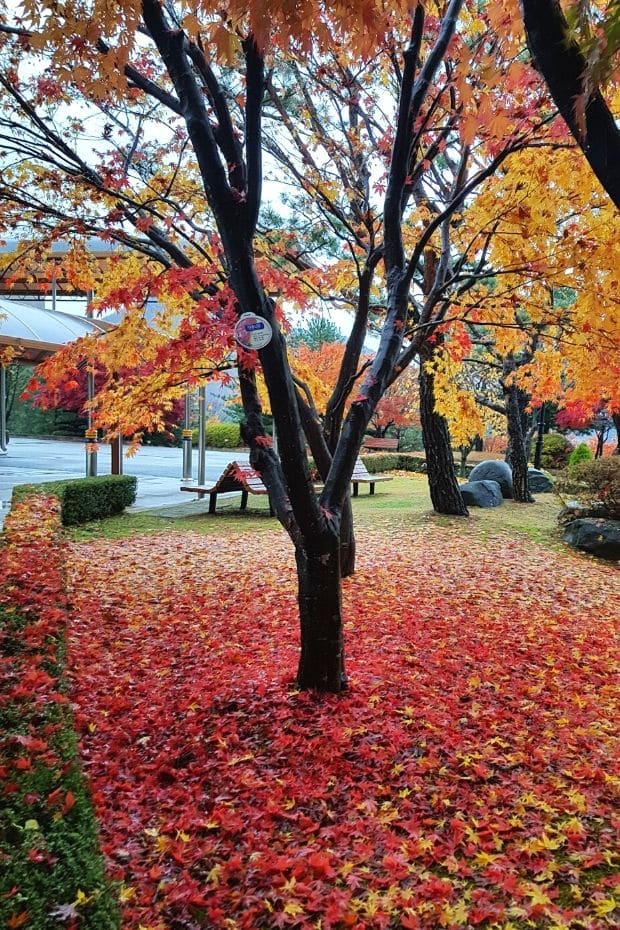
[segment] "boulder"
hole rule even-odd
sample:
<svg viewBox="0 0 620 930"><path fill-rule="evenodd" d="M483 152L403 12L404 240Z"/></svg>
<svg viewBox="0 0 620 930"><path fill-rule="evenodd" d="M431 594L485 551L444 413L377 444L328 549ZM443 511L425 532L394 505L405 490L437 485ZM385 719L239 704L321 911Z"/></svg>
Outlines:
<svg viewBox="0 0 620 930"><path fill-rule="evenodd" d="M486 481L490 481L497 482L500 486L503 497L511 499L513 495L512 471L509 465L505 462L498 460L488 460L479 463L473 469L469 477L469 482Z"/></svg>
<svg viewBox="0 0 620 930"><path fill-rule="evenodd" d="M528 486L531 493L544 493L553 491L553 481L541 470L533 468L528 468Z"/></svg>
<svg viewBox="0 0 620 930"><path fill-rule="evenodd" d="M574 548L590 553L601 558L612 560L620 560L620 521L598 518L579 518L572 521L565 529L562 539Z"/></svg>
<svg viewBox="0 0 620 930"><path fill-rule="evenodd" d="M459 486L463 499L467 506L471 506L485 508L491 508L501 505L503 501L503 497L501 488L498 482L490 480L480 480L476 481L470 481Z"/></svg>

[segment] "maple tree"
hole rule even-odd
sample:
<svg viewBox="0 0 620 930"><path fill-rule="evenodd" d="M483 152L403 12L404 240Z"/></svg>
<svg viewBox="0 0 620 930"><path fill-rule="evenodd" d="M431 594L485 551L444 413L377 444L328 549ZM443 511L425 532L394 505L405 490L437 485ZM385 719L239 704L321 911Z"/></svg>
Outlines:
<svg viewBox="0 0 620 930"><path fill-rule="evenodd" d="M537 135L541 127L536 79L518 57L511 4L491 4L473 14L460 3L417 5L413 17L386 18L381 4L368 2L359 25L337 4L292 11L289 4L270 4L268 18L257 3L246 10L234 2L189 10L146 0L139 6L119 4L113 14L94 5L89 17L27 3L22 22L0 25L5 37L3 83L9 104L27 124L13 139L11 116L5 117L4 149L17 155L3 181L2 198L46 238L99 231L145 257L120 255L111 259L99 288L100 305L123 303L128 310L116 336L107 337L110 379L100 404L115 429L159 424L162 405L171 405L190 384L235 364L232 329L240 311L250 311L267 321L275 335L257 355L239 352L239 376L246 417L244 437L298 556L302 642L300 684L337 690L344 685L340 591L342 522L346 517L349 480L364 432L383 393L418 353L423 356L424 408L436 508L465 512L454 475L446 422L435 410L431 361L446 326L454 310L470 315L478 299L474 285L492 274L485 262L499 217L467 209L475 193ZM286 127L287 107L295 105L316 130L312 100L300 86L289 93L292 73L299 85L299 67L265 69L265 57L278 45L287 56L297 42L307 61L318 55L314 76L323 81L325 100L336 87L334 112L346 96L349 122L342 136L353 169L343 178L322 177L310 146L301 147L310 175L288 158L288 166L327 220L334 240L347 228L354 244L348 268L337 258L325 269L313 269L292 238L260 220L263 145L275 157L267 126L267 103ZM349 294L355 317L333 394L321 423L291 374L282 331L282 303L337 289ZM395 126L368 123L362 86L351 67L371 52L386 61L391 98L398 97ZM67 136L58 135L53 118L61 119L72 93L95 105L105 121L90 165L77 141L85 136L84 121L71 119ZM357 393L350 398L375 300L380 345ZM279 458L272 451L263 425L255 369L260 362L280 443ZM348 143L361 136L382 162L377 183L385 193L383 206L372 203L366 151ZM326 485L318 498L310 481L302 426ZM147 325L141 305L153 293L164 305L156 328ZM146 127L152 113L163 144L158 147ZM484 96L476 90L481 75L495 75ZM116 378L120 370L136 373L133 382ZM406 24L412 31L407 45L398 38ZM542 275L545 268L531 264L527 273ZM89 354L84 343L71 351ZM465 310L461 296L472 293Z"/></svg>
<svg viewBox="0 0 620 930"><path fill-rule="evenodd" d="M605 408L605 403L589 407L579 401L572 401L557 412L555 418L556 426L563 430L574 430L578 432L594 432L596 436L594 444L595 458L601 458L606 442L614 426L614 421L611 414Z"/></svg>
<svg viewBox="0 0 620 930"><path fill-rule="evenodd" d="M399 434L402 429L412 425L419 425L419 403L418 378L416 369L412 366L389 388L378 404L371 418L370 423L379 437L385 436L388 429L393 429Z"/></svg>

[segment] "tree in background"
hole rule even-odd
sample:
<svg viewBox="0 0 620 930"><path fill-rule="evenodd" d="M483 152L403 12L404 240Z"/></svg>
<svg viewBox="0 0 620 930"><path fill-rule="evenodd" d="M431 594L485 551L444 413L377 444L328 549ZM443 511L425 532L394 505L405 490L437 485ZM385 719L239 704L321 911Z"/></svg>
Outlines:
<svg viewBox="0 0 620 930"><path fill-rule="evenodd" d="M556 413L555 420L557 427L562 430L568 430L578 433L594 433L596 437L594 447L594 457L598 460L604 453L605 445L615 427L613 416L602 401L593 407L578 401L572 401Z"/></svg>
<svg viewBox="0 0 620 930"><path fill-rule="evenodd" d="M310 349L321 349L325 344L344 343L344 338L338 326L330 319L323 317L310 317L306 323L292 328L288 338L288 344L294 349L303 344Z"/></svg>

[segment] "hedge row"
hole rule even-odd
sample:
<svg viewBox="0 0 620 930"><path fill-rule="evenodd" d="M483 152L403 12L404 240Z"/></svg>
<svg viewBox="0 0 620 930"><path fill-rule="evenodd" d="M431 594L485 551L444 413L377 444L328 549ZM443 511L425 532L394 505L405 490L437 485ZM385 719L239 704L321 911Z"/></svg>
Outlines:
<svg viewBox="0 0 620 930"><path fill-rule="evenodd" d="M120 475L107 475L88 478L49 482L37 485L18 485L13 488L13 501L19 501L30 495L39 493L50 494L59 499L61 504L61 520L63 525L77 525L118 514L136 501L137 481L136 476Z"/></svg>
<svg viewBox="0 0 620 930"><path fill-rule="evenodd" d="M94 812L80 764L64 672L66 612L61 547L58 543L59 503L52 497L34 496L15 504L5 520L5 544L0 550L0 734L0 926L44 930L54 927L79 927L83 930L116 930L120 925L118 905L105 875Z"/></svg>
<svg viewBox="0 0 620 930"><path fill-rule="evenodd" d="M365 454L361 456L362 461L370 473L378 474L383 472L396 470L413 472L418 473L426 473L427 469L425 458L409 453L373 453L371 454ZM474 464L466 465L467 474L472 471ZM460 466L455 462L455 470L458 471Z"/></svg>
<svg viewBox="0 0 620 930"><path fill-rule="evenodd" d="M240 433L240 427L238 423L212 421L208 421L205 427L205 443L208 448L238 448L243 445ZM198 442L198 428L192 430L192 441L195 446Z"/></svg>

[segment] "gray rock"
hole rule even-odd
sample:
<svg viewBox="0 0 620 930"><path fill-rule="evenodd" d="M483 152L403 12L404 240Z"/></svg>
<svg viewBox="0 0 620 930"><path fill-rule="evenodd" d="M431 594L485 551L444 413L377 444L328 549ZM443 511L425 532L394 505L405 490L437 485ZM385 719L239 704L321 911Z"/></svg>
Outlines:
<svg viewBox="0 0 620 930"><path fill-rule="evenodd" d="M470 481L464 484L460 485L460 490L466 505L475 507L488 508L496 507L502 504L503 500L502 491L498 482L490 480L480 480L476 481Z"/></svg>
<svg viewBox="0 0 620 930"><path fill-rule="evenodd" d="M489 460L477 464L472 471L469 477L469 481L473 482L485 480L494 481L499 484L502 492L502 497L510 499L513 497L513 490L512 471L509 465L505 462L498 460Z"/></svg>
<svg viewBox="0 0 620 930"><path fill-rule="evenodd" d="M591 518L579 518L572 521L565 529L562 539L574 548L590 553L601 558L612 560L620 560L620 521L615 520Z"/></svg>
<svg viewBox="0 0 620 930"><path fill-rule="evenodd" d="M543 471L533 468L528 468L528 486L531 493L544 493L553 491L553 482Z"/></svg>

